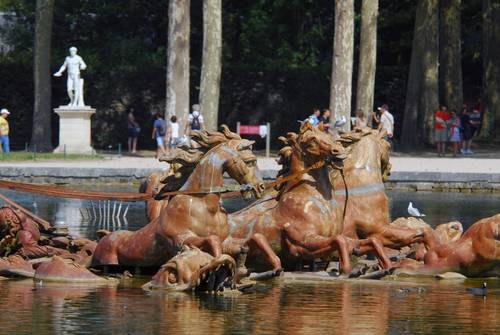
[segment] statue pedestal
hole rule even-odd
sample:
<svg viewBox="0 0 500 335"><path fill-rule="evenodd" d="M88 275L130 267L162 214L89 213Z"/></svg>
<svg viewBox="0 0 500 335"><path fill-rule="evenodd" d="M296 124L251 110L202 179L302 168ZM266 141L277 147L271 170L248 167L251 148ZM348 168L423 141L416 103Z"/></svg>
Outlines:
<svg viewBox="0 0 500 335"><path fill-rule="evenodd" d="M59 146L53 151L56 153L64 153L91 154L95 151L91 146L91 116L95 113L95 109L88 106L77 107L61 106L59 108L55 108L54 112L58 114L60 118L59 141Z"/></svg>

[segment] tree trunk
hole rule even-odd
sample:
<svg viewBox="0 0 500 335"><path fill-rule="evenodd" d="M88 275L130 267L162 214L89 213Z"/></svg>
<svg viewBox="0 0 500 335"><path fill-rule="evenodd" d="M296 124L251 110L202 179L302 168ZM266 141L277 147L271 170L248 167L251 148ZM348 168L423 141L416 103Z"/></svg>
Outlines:
<svg viewBox="0 0 500 335"><path fill-rule="evenodd" d="M202 113L204 117L206 128L210 130L217 130L218 120L218 113L220 89L221 65L222 36L221 5L221 0L203 0L203 45L202 66L200 86L200 92L199 99Z"/></svg>
<svg viewBox="0 0 500 335"><path fill-rule="evenodd" d="M361 11L361 27L360 46L359 63L357 83L356 109L361 109L368 120L373 110L374 100L374 90L377 52L377 28L378 6L378 0L363 0Z"/></svg>
<svg viewBox="0 0 500 335"><path fill-rule="evenodd" d="M407 93L406 98L401 143L404 148L408 149L416 147L423 142L430 143L433 141L434 126L434 112L438 107L439 103L438 70L438 0L420 0L417 5L415 26L414 31L410 69L407 85Z"/></svg>
<svg viewBox="0 0 500 335"><path fill-rule="evenodd" d="M440 41L439 45L440 59L439 66L441 100L450 110L455 109L459 114L463 105L463 95L461 53L461 0L441 0L439 4L440 6Z"/></svg>
<svg viewBox="0 0 500 335"><path fill-rule="evenodd" d="M354 35L354 0L335 0L335 24L331 81L330 98L330 108L333 114L330 120L332 127L336 118L344 116L347 122L342 128L344 130L350 130L351 103L352 91L353 57Z"/></svg>
<svg viewBox="0 0 500 335"><path fill-rule="evenodd" d="M166 117L176 115L180 127L179 131L181 136L183 134L185 125L189 114L189 91L190 35L190 0L169 0L168 17L167 65L166 102Z"/></svg>
<svg viewBox="0 0 500 335"><path fill-rule="evenodd" d="M34 109L32 131L31 146L36 148L37 151L52 151L51 134L51 86L50 63L51 42L52 24L53 18L54 0L37 0L36 5L34 48Z"/></svg>
<svg viewBox="0 0 500 335"><path fill-rule="evenodd" d="M483 89L482 106L483 120L480 137L485 138L494 138L500 141L500 46L500 27L498 23L500 19L500 0L483 0L483 53L482 57L483 61Z"/></svg>

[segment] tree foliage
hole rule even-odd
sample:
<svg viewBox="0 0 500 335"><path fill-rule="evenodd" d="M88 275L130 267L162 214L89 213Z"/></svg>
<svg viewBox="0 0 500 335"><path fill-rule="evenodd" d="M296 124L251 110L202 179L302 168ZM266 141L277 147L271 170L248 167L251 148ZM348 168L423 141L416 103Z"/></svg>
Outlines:
<svg viewBox="0 0 500 335"><path fill-rule="evenodd" d="M246 123L271 122L274 134L296 128L298 120L306 117L313 106L328 107L333 33L334 5L331 0L240 0L222 2L223 34L221 91L219 119L234 127L237 120ZM76 45L89 67L84 73L86 101L98 109L93 119L93 140L98 149L125 141L125 113L134 110L138 120L144 127L138 146L155 145L149 138L153 113L165 110L165 85L168 0L147 1L133 0L58 0L55 4L52 43L51 68L56 71L71 45ZM35 0L0 0L0 11L15 12L15 19L2 35L13 47L12 51L0 57L0 78L9 85L1 85L0 104L12 110L13 142L19 149L30 137L33 108L33 45L35 10ZM396 137L402 122L406 84L410 61L416 1L412 0L379 0L379 7L375 104L387 102L396 119ZM464 100L469 101L480 95L481 73L481 0L462 1L462 48L464 76ZM190 93L191 103L198 103L202 48L202 0L191 0L191 74ZM67 102L65 84L61 81L52 81L52 108ZM53 144L57 141L57 118L53 117ZM357 30L354 59L358 59L359 28ZM356 1L356 12L360 13L360 1ZM359 27L359 16L355 16L356 26ZM354 63L354 76L358 69Z"/></svg>

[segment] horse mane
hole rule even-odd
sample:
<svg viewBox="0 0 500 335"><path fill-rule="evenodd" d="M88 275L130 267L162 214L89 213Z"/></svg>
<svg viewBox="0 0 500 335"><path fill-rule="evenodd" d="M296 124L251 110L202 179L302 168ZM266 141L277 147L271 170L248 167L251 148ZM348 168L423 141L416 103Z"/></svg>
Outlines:
<svg viewBox="0 0 500 335"><path fill-rule="evenodd" d="M178 189L182 186L192 173L197 165L208 151L221 144L226 143L232 140L242 140L239 135L230 131L226 125L222 125L220 133L217 131L213 132L205 130L195 130L190 133L192 145L182 145L172 150L161 157L160 161L166 162L170 164L170 173L160 181L165 185L162 191L173 191Z"/></svg>

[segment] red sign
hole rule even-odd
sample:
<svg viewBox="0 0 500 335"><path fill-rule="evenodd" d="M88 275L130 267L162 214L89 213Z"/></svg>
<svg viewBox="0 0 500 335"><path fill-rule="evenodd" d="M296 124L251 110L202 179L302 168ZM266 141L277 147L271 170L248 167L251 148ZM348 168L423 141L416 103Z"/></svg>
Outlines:
<svg viewBox="0 0 500 335"><path fill-rule="evenodd" d="M240 125L240 134L253 135L260 135L260 126L258 125Z"/></svg>

